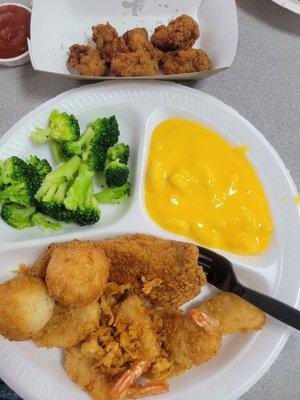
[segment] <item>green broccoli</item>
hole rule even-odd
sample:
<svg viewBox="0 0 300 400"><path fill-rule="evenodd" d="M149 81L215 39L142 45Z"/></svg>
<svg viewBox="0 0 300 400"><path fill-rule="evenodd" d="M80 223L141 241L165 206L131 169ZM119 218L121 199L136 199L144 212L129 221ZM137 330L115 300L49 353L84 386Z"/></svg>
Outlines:
<svg viewBox="0 0 300 400"><path fill-rule="evenodd" d="M119 187L123 185L127 182L129 174L129 169L128 165L121 163L118 161L112 161L105 166L104 173L106 183L108 187Z"/></svg>
<svg viewBox="0 0 300 400"><path fill-rule="evenodd" d="M119 161L120 163L127 164L128 162L129 154L130 150L129 145L122 143L118 143L108 148L106 158L106 162L108 163L112 161Z"/></svg>
<svg viewBox="0 0 300 400"><path fill-rule="evenodd" d="M46 176L35 196L39 211L57 220L68 222L73 222L72 215L64 206L64 201L68 190L75 178L82 161L78 156L75 156L59 167L48 174Z"/></svg>
<svg viewBox="0 0 300 400"><path fill-rule="evenodd" d="M73 140L77 140L80 134L79 124L75 117L64 112L60 112L55 109L51 112L48 123L48 128L44 129L40 128L36 128L32 135L32 138L35 143L43 143L51 139L57 142L61 142Z"/></svg>
<svg viewBox="0 0 300 400"><path fill-rule="evenodd" d="M109 188L95 194L95 197L98 202L98 203L109 204L116 204L128 199L131 193L131 186L128 182L123 185L119 187Z"/></svg>
<svg viewBox="0 0 300 400"><path fill-rule="evenodd" d="M37 173L34 168L30 168L23 160L15 156L13 156L1 162L1 177L0 181L1 185L0 196L0 203L18 203L25 206L29 206L34 204L34 196L39 184L39 178Z"/></svg>
<svg viewBox="0 0 300 400"><path fill-rule="evenodd" d="M100 216L100 211L97 200L95 199L93 187L93 182L94 172L90 170L87 164L82 163L79 168L78 175L70 188L67 193L64 203L66 209L73 212L73 218L76 223L80 225L90 225L95 223L99 220Z"/></svg>
<svg viewBox="0 0 300 400"><path fill-rule="evenodd" d="M93 128L97 135L101 135L102 139L102 145L104 149L105 153L106 152L108 148L112 146L118 142L119 134L120 134L119 129L118 123L115 116L110 116L112 117L97 118L90 126Z"/></svg>
<svg viewBox="0 0 300 400"><path fill-rule="evenodd" d="M49 230L60 230L61 228L61 224L55 221L49 219L39 212L35 212L31 217L31 222L45 232L46 232Z"/></svg>
<svg viewBox="0 0 300 400"><path fill-rule="evenodd" d="M34 155L31 155L27 160L27 164L30 165L36 169L40 178L40 182L42 182L46 175L52 171L52 168L49 163L46 159L41 159L38 157Z"/></svg>
<svg viewBox="0 0 300 400"><path fill-rule="evenodd" d="M48 220L44 215L36 211L36 207L26 207L19 204L13 203L7 203L9 204L4 204L1 210L1 217L7 224L16 229L22 229L34 226L38 226L44 231L51 229L58 230L62 227L60 224L56 222Z"/></svg>
<svg viewBox="0 0 300 400"><path fill-rule="evenodd" d="M19 204L13 203L3 204L1 211L1 217L7 224L16 229L22 229L34 226L34 222L31 219L32 215L35 213L36 209L35 207L26 207Z"/></svg>
<svg viewBox="0 0 300 400"><path fill-rule="evenodd" d="M75 117L64 112L60 112L54 109L51 113L49 119L48 124L48 128L44 129L38 127L32 134L32 140L36 143L44 143L50 141L54 157L57 162L64 161L63 154L60 144L66 141L75 141L79 138L80 134L80 130L78 122Z"/></svg>
<svg viewBox="0 0 300 400"><path fill-rule="evenodd" d="M74 141L66 142L62 144L62 148L64 153L67 157L71 157L75 155L80 156L88 164L89 168L95 172L101 171L104 167L106 154L104 149L102 145L102 134L96 133L92 127L88 127L84 134L80 137L78 141Z"/></svg>

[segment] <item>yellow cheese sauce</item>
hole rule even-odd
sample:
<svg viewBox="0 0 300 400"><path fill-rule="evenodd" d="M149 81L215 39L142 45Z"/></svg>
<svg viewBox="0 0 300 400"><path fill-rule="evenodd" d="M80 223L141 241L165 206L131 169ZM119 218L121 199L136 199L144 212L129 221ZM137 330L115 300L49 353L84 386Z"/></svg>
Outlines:
<svg viewBox="0 0 300 400"><path fill-rule="evenodd" d="M272 223L270 210L264 190L254 169L248 160L246 154L248 150L246 146L234 147L215 132L204 126L190 120L178 119L169 119L161 123L153 132L150 144L145 184L145 204L150 217L158 224L165 229L192 239L202 245L222 249L233 253L247 255L259 254L267 248L270 242L272 234Z"/></svg>

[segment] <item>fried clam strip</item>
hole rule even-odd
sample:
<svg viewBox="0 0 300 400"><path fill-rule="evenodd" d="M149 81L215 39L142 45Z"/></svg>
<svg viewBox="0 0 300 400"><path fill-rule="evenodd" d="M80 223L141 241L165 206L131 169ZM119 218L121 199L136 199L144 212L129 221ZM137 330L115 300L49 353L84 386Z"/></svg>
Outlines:
<svg viewBox="0 0 300 400"><path fill-rule="evenodd" d="M111 261L110 274L110 280L119 284L130 284L133 292L145 298L155 305L163 307L175 309L197 296L200 292L202 287L206 282L205 274L200 266L198 266L198 252L197 247L192 244L168 240L164 240L153 236L140 234L135 234L97 242ZM57 247L70 248L80 246L84 252L86 242L76 241L50 245L32 267L26 270L26 274L44 277L53 248ZM147 294L143 292L144 284L143 280L150 282L156 279L160 279L161 283L155 287Z"/></svg>
<svg viewBox="0 0 300 400"><path fill-rule="evenodd" d="M33 339L36 345L39 347L54 348L52 347L67 348L75 345L83 340L96 329L99 322L100 314L100 305L96 300L84 306L76 308L67 308L57 304L54 306L54 310L51 318L44 328L35 335Z"/></svg>
<svg viewBox="0 0 300 400"><path fill-rule="evenodd" d="M233 334L239 332L245 333L251 331L260 330L264 327L266 319L264 312L252 305L233 293L228 293L222 292L217 294L209 300L202 303L197 307L198 310L220 321L223 335Z"/></svg>

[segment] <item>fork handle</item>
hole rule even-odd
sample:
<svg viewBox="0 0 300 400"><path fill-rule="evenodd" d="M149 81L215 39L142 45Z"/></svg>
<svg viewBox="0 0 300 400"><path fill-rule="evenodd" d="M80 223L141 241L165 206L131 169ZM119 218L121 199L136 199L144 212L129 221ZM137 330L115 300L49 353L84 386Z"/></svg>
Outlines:
<svg viewBox="0 0 300 400"><path fill-rule="evenodd" d="M300 330L300 311L277 300L273 298L255 291L242 285L239 285L234 292L241 297L258 308L275 318L288 325Z"/></svg>

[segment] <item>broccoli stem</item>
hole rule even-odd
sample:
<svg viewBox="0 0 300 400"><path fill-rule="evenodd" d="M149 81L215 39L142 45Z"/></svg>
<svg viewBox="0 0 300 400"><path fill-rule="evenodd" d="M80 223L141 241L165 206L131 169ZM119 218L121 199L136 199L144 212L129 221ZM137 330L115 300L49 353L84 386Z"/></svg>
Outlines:
<svg viewBox="0 0 300 400"><path fill-rule="evenodd" d="M44 129L42 128L36 128L34 132L32 134L32 139L34 143L41 144L46 142L49 140L51 133L51 129L49 128Z"/></svg>
<svg viewBox="0 0 300 400"><path fill-rule="evenodd" d="M74 211L79 207L83 207L85 202L87 192L91 185L94 176L94 172L90 170L86 164L82 163L79 168L78 175L70 188L67 193L67 195L64 201L64 204L67 209Z"/></svg>
<svg viewBox="0 0 300 400"><path fill-rule="evenodd" d="M53 155L54 161L59 164L65 161L65 159L61 146L61 144L52 140L51 140L50 144L52 153Z"/></svg>

